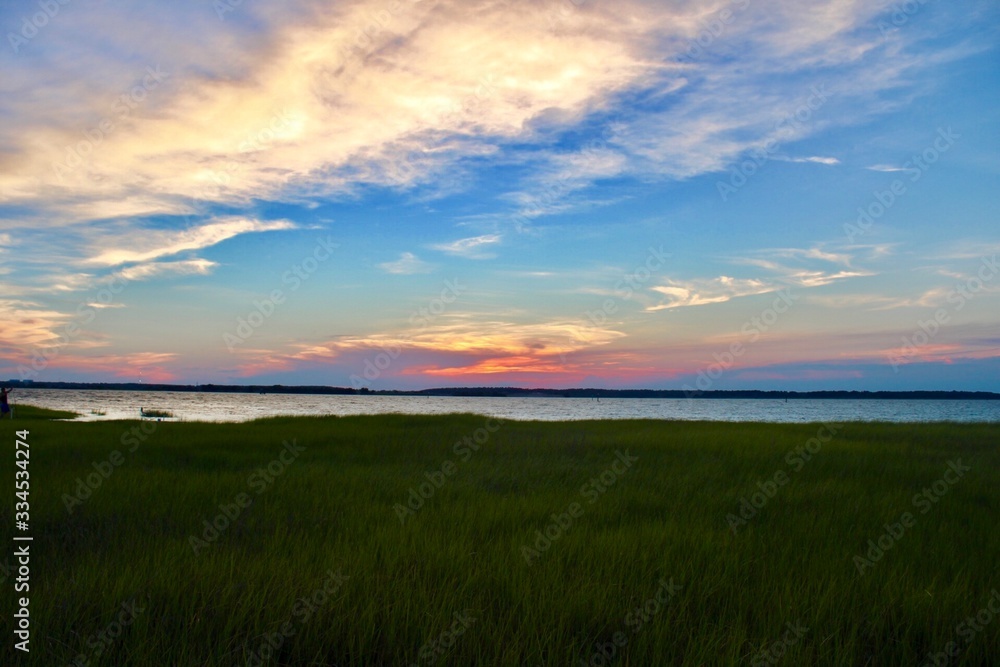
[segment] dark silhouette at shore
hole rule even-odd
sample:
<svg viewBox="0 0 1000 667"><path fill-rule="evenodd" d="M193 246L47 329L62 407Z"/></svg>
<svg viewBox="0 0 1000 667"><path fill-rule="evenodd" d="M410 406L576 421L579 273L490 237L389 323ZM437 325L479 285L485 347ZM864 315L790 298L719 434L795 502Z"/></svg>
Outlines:
<svg viewBox="0 0 1000 667"><path fill-rule="evenodd" d="M237 385L202 384L198 385L129 383L40 382L9 380L8 385L21 388L50 389L202 392L237 393L379 395L498 397L629 398L778 399L857 399L956 400L1000 400L1000 393L959 391L807 391L718 390L705 391L581 388L562 389L505 387L447 387L418 390L380 390L325 386Z"/></svg>

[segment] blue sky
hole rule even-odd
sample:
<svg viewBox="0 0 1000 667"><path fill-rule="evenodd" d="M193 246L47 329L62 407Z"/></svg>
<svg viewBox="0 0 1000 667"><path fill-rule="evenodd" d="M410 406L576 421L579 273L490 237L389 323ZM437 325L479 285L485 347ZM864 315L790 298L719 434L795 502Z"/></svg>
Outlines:
<svg viewBox="0 0 1000 667"><path fill-rule="evenodd" d="M47 380L316 384L379 388L486 385L688 388L1000 390L1000 226L995 203L1000 184L1000 7L990 2L587 2L242 2L110 3L76 0L64 3L6 3L0 13L5 39L0 54L0 377Z"/></svg>

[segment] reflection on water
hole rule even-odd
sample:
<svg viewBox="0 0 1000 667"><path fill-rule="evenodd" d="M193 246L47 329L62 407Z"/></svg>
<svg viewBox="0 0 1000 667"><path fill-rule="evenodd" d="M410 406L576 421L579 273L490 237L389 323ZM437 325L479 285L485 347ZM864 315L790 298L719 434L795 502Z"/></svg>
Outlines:
<svg viewBox="0 0 1000 667"><path fill-rule="evenodd" d="M12 397L18 402L82 413L81 420L139 419L140 408L170 411L177 419L204 421L242 421L275 415L344 415L397 413L420 414L472 413L519 420L648 419L730 421L799 422L869 420L898 422L933 421L1000 422L1000 400L963 401L959 400L802 399L782 400L754 399L603 399L531 397L527 398L327 395L184 392L151 392L44 389L19 389Z"/></svg>

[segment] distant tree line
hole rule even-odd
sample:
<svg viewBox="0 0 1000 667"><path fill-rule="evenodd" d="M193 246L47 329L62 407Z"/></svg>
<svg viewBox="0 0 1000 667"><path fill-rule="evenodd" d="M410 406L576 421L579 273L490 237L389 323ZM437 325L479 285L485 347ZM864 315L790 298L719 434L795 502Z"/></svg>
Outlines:
<svg viewBox="0 0 1000 667"><path fill-rule="evenodd" d="M102 383L25 381L7 380L6 386L18 388L94 390L157 391L243 393L362 395L457 396L465 397L554 397L577 398L669 398L740 399L912 399L939 400L1000 400L1000 394L991 392L947 391L808 391L717 390L700 392L688 392L680 390L575 388L569 389L545 389L510 387L450 387L419 390L379 390L310 385L300 386L270 385L235 385L203 384L193 385L150 383Z"/></svg>

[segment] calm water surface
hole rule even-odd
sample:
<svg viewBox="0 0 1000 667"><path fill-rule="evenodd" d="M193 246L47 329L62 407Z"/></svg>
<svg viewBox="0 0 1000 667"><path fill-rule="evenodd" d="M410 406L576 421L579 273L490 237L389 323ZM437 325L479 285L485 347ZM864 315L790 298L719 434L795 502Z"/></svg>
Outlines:
<svg viewBox="0 0 1000 667"><path fill-rule="evenodd" d="M18 389L11 396L14 407L19 402L82 413L81 420L139 418L139 408L167 410L180 420L235 422L276 415L347 415L397 413L420 414L472 413L518 420L639 419L788 422L847 421L851 420L905 422L930 421L1000 422L1000 400L963 401L957 400L802 399L782 400L754 399L602 399L533 397L527 398L327 395L182 392L155 392L37 389Z"/></svg>

